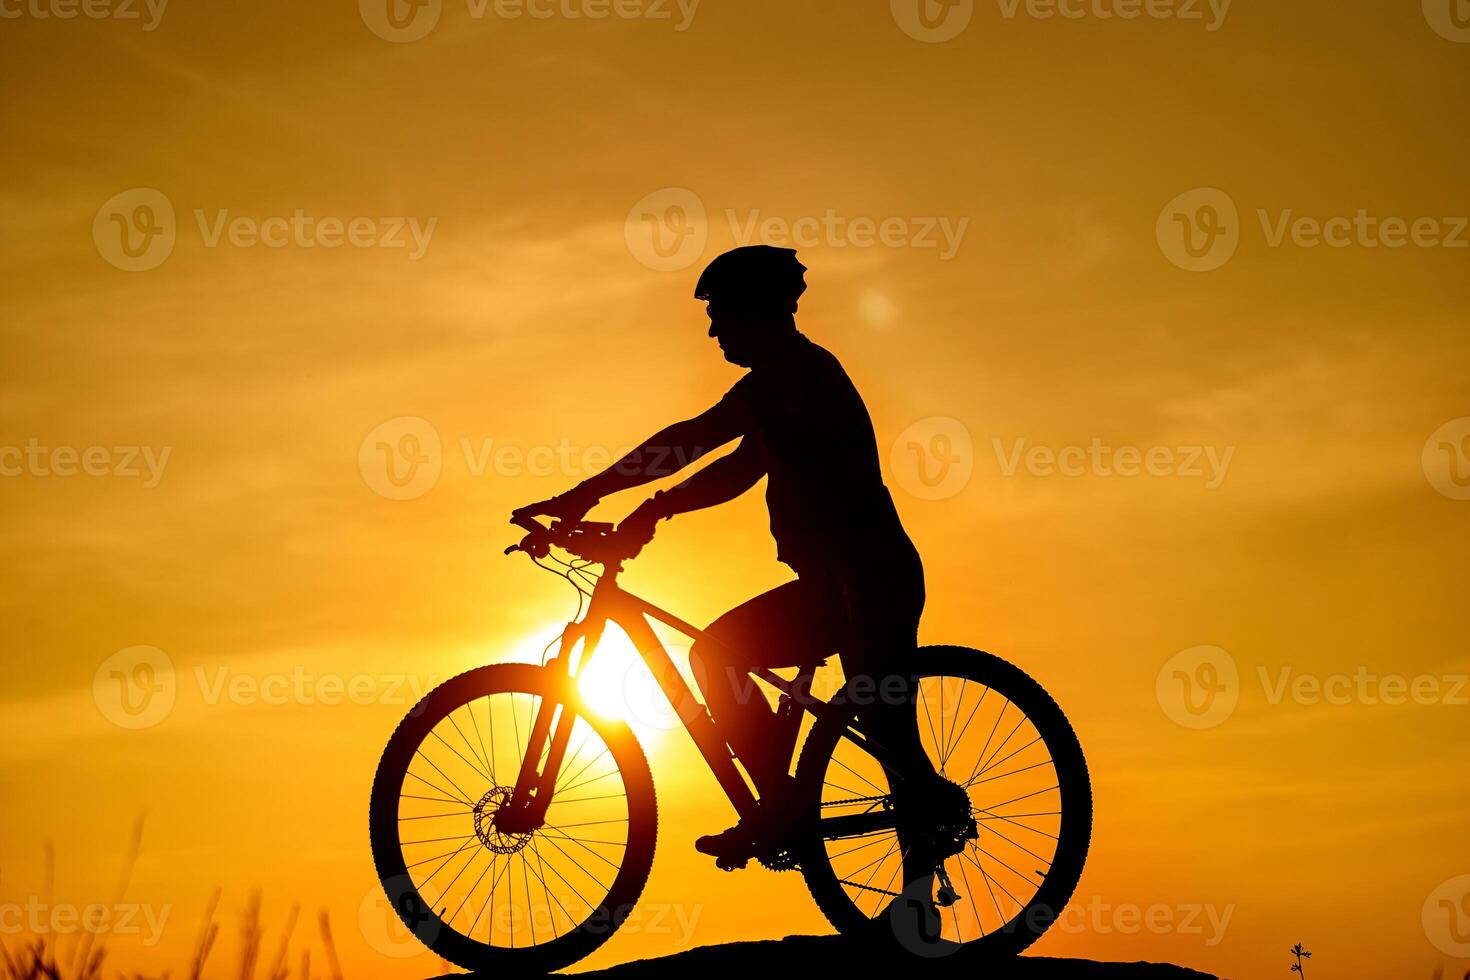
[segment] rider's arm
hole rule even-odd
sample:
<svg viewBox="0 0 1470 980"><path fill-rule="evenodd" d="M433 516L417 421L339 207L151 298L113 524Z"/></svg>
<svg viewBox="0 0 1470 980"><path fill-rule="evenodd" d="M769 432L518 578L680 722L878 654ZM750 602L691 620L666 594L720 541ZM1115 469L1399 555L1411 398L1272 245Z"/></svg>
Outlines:
<svg viewBox="0 0 1470 980"><path fill-rule="evenodd" d="M746 434L734 451L711 464L670 490L657 492L618 525L618 533L625 541L634 542L640 547L652 539L656 522L678 514L709 507L732 500L752 487L767 471L766 455L758 433L753 430Z"/></svg>
<svg viewBox="0 0 1470 980"><path fill-rule="evenodd" d="M697 417L670 425L646 440L604 471L584 481L565 496L593 503L608 495L666 477L678 472L710 452L742 435L747 428L743 401L728 396Z"/></svg>
<svg viewBox="0 0 1470 980"><path fill-rule="evenodd" d="M757 435L753 432L746 435L734 451L710 464L676 487L657 495L664 516L668 517L713 506L733 500L754 486L767 471L766 456Z"/></svg>

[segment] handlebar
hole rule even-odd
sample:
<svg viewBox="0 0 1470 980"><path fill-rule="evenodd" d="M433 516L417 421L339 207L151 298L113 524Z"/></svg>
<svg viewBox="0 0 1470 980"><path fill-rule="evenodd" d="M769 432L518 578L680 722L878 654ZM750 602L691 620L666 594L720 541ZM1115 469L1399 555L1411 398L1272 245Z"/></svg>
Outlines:
<svg viewBox="0 0 1470 980"><path fill-rule="evenodd" d="M601 522L554 520L547 526L534 518L513 512L510 522L528 532L520 542L505 549L507 555L520 550L535 559L545 558L552 546L561 548L585 560L603 564L615 564L638 553L617 537L613 524Z"/></svg>

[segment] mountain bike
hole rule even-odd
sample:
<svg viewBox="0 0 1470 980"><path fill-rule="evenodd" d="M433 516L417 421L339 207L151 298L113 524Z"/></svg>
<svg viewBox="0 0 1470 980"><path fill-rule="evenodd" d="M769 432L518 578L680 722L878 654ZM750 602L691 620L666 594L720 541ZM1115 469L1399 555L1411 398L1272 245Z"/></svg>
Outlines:
<svg viewBox="0 0 1470 980"><path fill-rule="evenodd" d="M800 871L819 909L839 932L921 956L1002 957L1025 950L1059 916L1079 880L1089 845L1093 807L1086 763L1073 728L1050 696L1020 669L989 653L952 646L921 646L912 664L910 699L891 710L914 711L940 792L923 793L922 803L896 802L893 758L860 725L861 709L876 694L862 676L844 679L828 700L812 695L813 665L788 678L765 668L750 672L776 700L782 747L795 762L779 792L760 798L717 726L654 631L656 622L694 639L707 638L700 629L617 586L618 575L637 548L621 540L609 523L519 520L525 538L511 548L576 583L587 601L543 664L501 663L470 670L433 689L403 719L389 740L372 784L369 824L374 863L389 900L406 926L434 953L467 969L545 972L571 965L604 943L635 907L651 869L657 832L656 794L647 758L628 723L591 709L578 686L610 622L626 633L738 815L753 818L779 808L781 831L757 857L768 868ZM921 853L928 874L905 873Z"/></svg>

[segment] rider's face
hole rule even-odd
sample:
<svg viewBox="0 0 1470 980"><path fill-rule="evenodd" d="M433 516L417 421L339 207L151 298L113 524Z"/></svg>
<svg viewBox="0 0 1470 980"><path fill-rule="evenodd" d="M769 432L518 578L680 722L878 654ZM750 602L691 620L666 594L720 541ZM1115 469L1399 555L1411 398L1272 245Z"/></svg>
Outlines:
<svg viewBox="0 0 1470 980"><path fill-rule="evenodd" d="M710 320L709 337L716 339L726 360L739 366L750 368L758 358L763 338L770 332L771 314L767 311L724 300L719 300L708 303L707 312Z"/></svg>

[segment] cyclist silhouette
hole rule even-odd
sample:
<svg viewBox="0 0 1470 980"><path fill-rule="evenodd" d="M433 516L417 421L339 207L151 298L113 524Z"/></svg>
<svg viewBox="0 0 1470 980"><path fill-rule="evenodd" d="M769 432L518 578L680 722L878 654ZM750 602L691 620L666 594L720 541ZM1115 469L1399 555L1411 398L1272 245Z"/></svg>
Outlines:
<svg viewBox="0 0 1470 980"><path fill-rule="evenodd" d="M795 317L806 271L793 250L760 245L731 250L713 260L698 279L694 298L708 302L709 331L728 361L750 370L716 404L698 416L663 428L612 466L561 495L521 508L516 514L578 521L605 496L668 476L736 439L737 448L669 490L657 492L619 524L618 535L646 544L659 520L733 500L768 476L767 502L779 559L796 572L797 579L751 599L719 617L692 650L691 663L709 709L764 799L777 800L790 760L772 752L766 734L774 715L764 696L750 682L750 669L811 666L838 652L847 677L870 677L875 696L857 710L865 728L890 748L911 774L932 775L911 707L912 680L904 671L917 646L917 631L925 597L922 564L883 481L872 422L863 401L836 357L798 331ZM780 816L763 803L760 818L699 839L695 847L727 867L742 865L759 851L758 843L779 828ZM920 778L899 780L919 792Z"/></svg>

